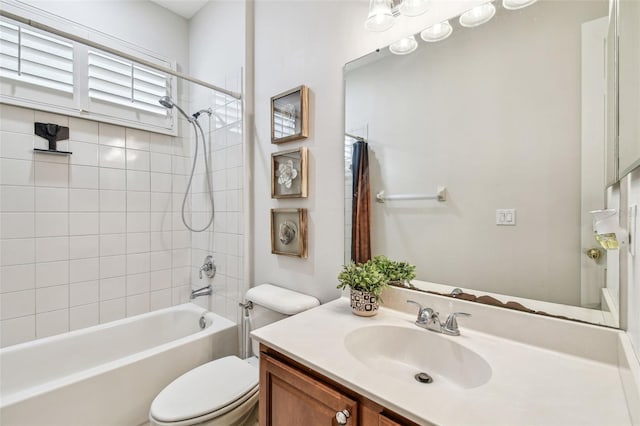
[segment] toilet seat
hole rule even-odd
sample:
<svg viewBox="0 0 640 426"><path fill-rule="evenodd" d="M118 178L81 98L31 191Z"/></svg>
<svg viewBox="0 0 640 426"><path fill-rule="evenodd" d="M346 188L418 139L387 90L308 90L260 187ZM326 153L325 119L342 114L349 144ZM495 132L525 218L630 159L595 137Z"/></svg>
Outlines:
<svg viewBox="0 0 640 426"><path fill-rule="evenodd" d="M232 411L244 405L246 410L251 408L258 396L258 369L247 362L235 356L227 356L202 365L177 378L158 394L151 405L149 418L156 424L176 426L186 424L192 424L214 419Z"/></svg>

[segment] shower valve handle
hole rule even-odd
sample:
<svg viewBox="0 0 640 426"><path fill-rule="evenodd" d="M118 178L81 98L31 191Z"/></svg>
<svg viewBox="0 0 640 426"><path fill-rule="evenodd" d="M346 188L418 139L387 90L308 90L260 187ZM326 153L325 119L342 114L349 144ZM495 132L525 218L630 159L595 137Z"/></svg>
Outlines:
<svg viewBox="0 0 640 426"><path fill-rule="evenodd" d="M214 262L213 257L210 255L204 259L204 264L200 267L199 272L199 278L202 279L203 277L202 271L203 273L203 270L206 274L208 278L214 278L217 269Z"/></svg>

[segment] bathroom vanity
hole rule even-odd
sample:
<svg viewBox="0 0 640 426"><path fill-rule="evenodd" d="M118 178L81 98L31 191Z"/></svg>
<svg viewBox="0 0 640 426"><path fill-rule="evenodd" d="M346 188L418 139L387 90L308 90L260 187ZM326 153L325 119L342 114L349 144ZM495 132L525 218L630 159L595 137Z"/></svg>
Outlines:
<svg viewBox="0 0 640 426"><path fill-rule="evenodd" d="M638 382L640 368L625 334L617 330L538 316L393 288L383 296L386 304L374 318L362 318L351 314L347 298L340 299L253 332L251 336L261 342L261 425L314 424L314 418L326 425L326 419L334 419L332 424L367 425L417 424L464 425L506 425L510 424L553 425L631 425L639 423L640 395ZM460 320L461 336L447 336L416 327L415 307L406 305L406 299L417 297L422 305L431 307L445 316L451 312L466 311L474 316ZM424 372L434 380L430 383L420 383L414 376Z"/></svg>

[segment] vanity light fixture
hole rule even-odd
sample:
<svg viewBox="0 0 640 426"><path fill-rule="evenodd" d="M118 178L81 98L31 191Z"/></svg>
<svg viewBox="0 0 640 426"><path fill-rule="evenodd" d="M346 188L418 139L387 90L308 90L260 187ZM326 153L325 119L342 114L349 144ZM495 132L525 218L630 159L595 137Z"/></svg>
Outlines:
<svg viewBox="0 0 640 426"><path fill-rule="evenodd" d="M385 31L392 27L394 22L394 17L392 11L392 4L391 0L370 0L368 19L365 22L365 28L370 31L379 32Z"/></svg>
<svg viewBox="0 0 640 426"><path fill-rule="evenodd" d="M452 34L453 29L451 25L448 20L441 22L436 24L424 30L420 33L420 37L426 42L436 42L444 40Z"/></svg>
<svg viewBox="0 0 640 426"><path fill-rule="evenodd" d="M461 26L470 28L478 26L483 24L487 22L492 19L496 12L495 6L490 2L477 6L467 11L460 15L459 21Z"/></svg>
<svg viewBox="0 0 640 426"><path fill-rule="evenodd" d="M419 16L425 13L429 8L429 0L403 0L399 6L399 10L402 15L410 17L414 17Z"/></svg>
<svg viewBox="0 0 640 426"><path fill-rule="evenodd" d="M399 40L390 44L389 49L393 54L400 55L404 55L409 54L416 50L418 46L418 44L414 36L412 35L407 37L406 37Z"/></svg>
<svg viewBox="0 0 640 426"><path fill-rule="evenodd" d="M505 9L510 10L516 10L524 8L529 6L538 1L536 0L503 0L502 4Z"/></svg>

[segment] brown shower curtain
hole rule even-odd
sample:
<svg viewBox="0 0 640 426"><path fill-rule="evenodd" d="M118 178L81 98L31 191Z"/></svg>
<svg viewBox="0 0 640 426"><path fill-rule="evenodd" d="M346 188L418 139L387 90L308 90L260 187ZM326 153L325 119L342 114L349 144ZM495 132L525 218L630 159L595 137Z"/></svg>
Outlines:
<svg viewBox="0 0 640 426"><path fill-rule="evenodd" d="M367 142L361 140L353 144L352 163L352 225L351 248L351 260L357 263L363 263L371 259L370 228L370 196L369 175L368 146Z"/></svg>

